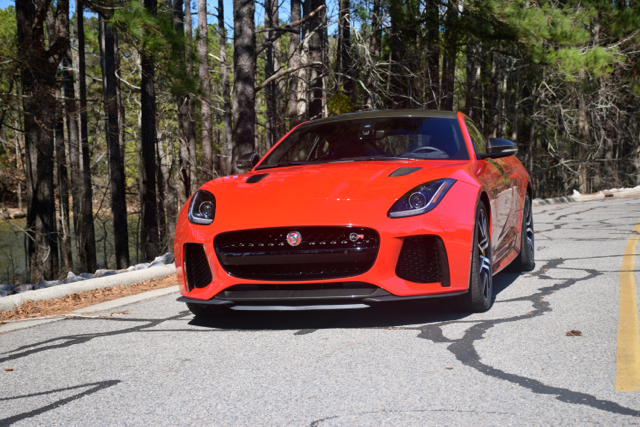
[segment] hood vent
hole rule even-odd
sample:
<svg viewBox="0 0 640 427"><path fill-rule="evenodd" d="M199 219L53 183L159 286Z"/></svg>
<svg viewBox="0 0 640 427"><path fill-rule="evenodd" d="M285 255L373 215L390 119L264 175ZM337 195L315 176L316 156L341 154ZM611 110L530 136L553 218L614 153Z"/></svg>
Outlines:
<svg viewBox="0 0 640 427"><path fill-rule="evenodd" d="M421 167L399 167L401 168L397 169L387 176L391 177L395 177L406 176L423 168Z"/></svg>
<svg viewBox="0 0 640 427"><path fill-rule="evenodd" d="M257 183L259 182L269 174L256 174L258 175L253 175L246 180L246 183L252 184L253 183Z"/></svg>

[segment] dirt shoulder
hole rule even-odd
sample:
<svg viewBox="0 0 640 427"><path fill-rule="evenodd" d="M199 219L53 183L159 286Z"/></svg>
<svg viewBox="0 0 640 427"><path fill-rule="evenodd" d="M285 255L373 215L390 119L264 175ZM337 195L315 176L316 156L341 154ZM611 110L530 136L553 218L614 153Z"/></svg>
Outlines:
<svg viewBox="0 0 640 427"><path fill-rule="evenodd" d="M79 309L112 300L153 290L174 286L178 284L177 278L175 274L171 274L163 277L153 279L136 284L125 286L121 285L77 293L60 298L34 302L30 300L15 308L9 311L0 311L0 326L7 321L11 321L49 317L63 316Z"/></svg>

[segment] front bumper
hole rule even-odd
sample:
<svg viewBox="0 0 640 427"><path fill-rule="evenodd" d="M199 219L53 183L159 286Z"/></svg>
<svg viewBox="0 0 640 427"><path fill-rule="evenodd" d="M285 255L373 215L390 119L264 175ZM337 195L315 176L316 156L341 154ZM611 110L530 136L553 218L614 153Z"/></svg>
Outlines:
<svg viewBox="0 0 640 427"><path fill-rule="evenodd" d="M240 303L220 298L222 292L237 285L279 284L283 286L292 285L360 282L380 288L386 295L363 296L354 304L358 306L345 308L362 308L374 303L416 297L451 296L466 292L468 288L474 213L479 190L471 185L458 181L435 209L424 215L398 219L387 218L388 202L362 201L321 201L316 204L308 203L275 215L263 214L227 216L221 213L211 225L206 226L190 224L186 216L186 209L182 210L178 222L175 241L176 267L181 292L186 302L209 303L220 303L234 306L237 310L241 306L281 306L271 301L259 302L244 301ZM214 240L217 235L233 230L284 227L319 226L366 227L376 230L380 238L377 257L369 270L359 275L331 279L278 281L241 279L230 274L223 268L215 252ZM400 278L396 273L397 264L405 239L414 236L434 236L440 236L445 247L449 273L449 283L420 283ZM184 258L184 248L187 243L201 244L211 273L211 283L200 288L188 289L185 277ZM289 306L307 307L310 305L284 296L282 300ZM322 305L352 306L355 300L331 302L324 300Z"/></svg>

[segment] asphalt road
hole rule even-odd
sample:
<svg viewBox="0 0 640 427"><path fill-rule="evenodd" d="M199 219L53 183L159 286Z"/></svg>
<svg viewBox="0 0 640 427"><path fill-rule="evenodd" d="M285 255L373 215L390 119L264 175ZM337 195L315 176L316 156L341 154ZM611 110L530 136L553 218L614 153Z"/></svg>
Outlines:
<svg viewBox="0 0 640 427"><path fill-rule="evenodd" d="M73 318L0 335L0 426L65 425L88 426L154 425L286 426L383 425L406 426L451 425L640 425L640 391L616 391L620 277L624 252L640 216L640 197L592 202L534 207L537 250L535 271L523 275L502 273L494 277L496 300L490 312L473 315L450 311L447 301L379 306L370 309L328 312L239 313L214 321L196 321L183 304L175 302L176 294L112 310L127 313L99 319ZM640 284L640 260L635 260L635 282ZM583 336L566 336L569 330L580 330Z"/></svg>

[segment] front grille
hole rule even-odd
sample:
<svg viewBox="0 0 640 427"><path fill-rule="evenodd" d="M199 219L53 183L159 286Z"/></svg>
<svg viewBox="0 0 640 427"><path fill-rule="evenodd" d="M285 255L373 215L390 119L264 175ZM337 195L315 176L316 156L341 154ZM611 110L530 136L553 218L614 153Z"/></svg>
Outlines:
<svg viewBox="0 0 640 427"><path fill-rule="evenodd" d="M187 281L187 286L189 291L195 288L203 288L210 284L212 280L211 270L202 244L186 243L184 246L183 266L185 270L185 274Z"/></svg>
<svg viewBox="0 0 640 427"><path fill-rule="evenodd" d="M440 283L446 287L450 286L449 277L449 271L446 251L442 239L437 236L412 236L405 239L400 253L396 269L396 275L401 278L412 282L423 283Z"/></svg>
<svg viewBox="0 0 640 427"><path fill-rule="evenodd" d="M349 277L361 274L369 270L375 262L379 245L379 235L375 230L357 227L283 227L277 228L248 230L223 233L217 236L214 241L215 250L221 265L232 275L241 278L257 280L310 280ZM302 240L297 246L290 245L287 240L287 235L292 232L299 232Z"/></svg>
<svg viewBox="0 0 640 427"><path fill-rule="evenodd" d="M390 294L382 288L363 282L338 282L333 283L293 284L242 284L233 286L219 293L215 298L226 299L238 302L276 301L331 300L342 300L347 299L351 300L388 295Z"/></svg>

